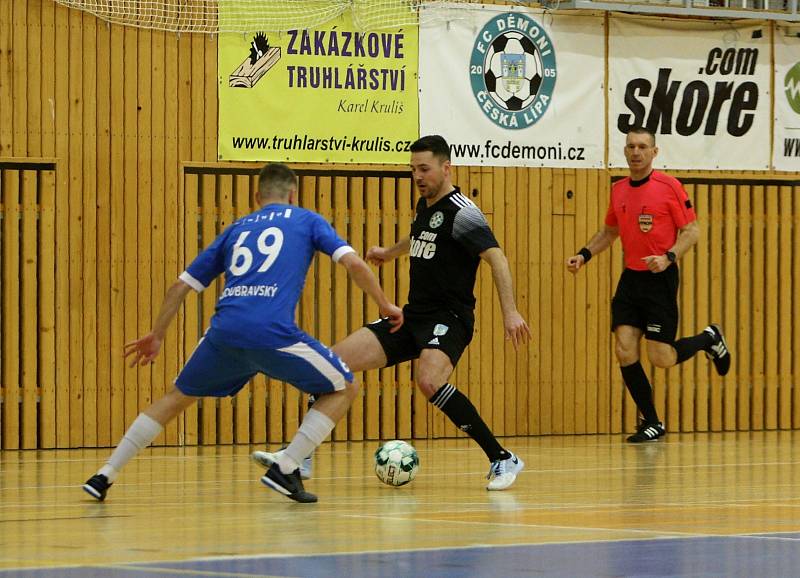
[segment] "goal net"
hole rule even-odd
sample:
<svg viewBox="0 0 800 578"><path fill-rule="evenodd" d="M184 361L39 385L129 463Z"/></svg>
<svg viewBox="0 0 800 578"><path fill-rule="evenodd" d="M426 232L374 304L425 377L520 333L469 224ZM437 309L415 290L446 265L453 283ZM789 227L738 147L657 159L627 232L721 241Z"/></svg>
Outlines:
<svg viewBox="0 0 800 578"><path fill-rule="evenodd" d="M85 11L111 23L172 32L212 33L227 33L280 32L293 29L313 29L350 10L355 24L361 30L371 30L457 19L464 8L478 0L452 0L448 2L415 0L148 0L54 0L65 6Z"/></svg>

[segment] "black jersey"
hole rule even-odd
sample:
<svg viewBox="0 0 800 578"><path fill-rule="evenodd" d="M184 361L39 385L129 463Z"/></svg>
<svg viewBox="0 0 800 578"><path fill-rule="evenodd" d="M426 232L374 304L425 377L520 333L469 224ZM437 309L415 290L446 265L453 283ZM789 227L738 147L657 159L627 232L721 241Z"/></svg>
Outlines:
<svg viewBox="0 0 800 578"><path fill-rule="evenodd" d="M474 286L481 252L499 245L482 211L457 188L429 208L424 197L418 201L410 237L410 289L406 310L410 313L430 313L442 309L451 311L471 325L474 321Z"/></svg>

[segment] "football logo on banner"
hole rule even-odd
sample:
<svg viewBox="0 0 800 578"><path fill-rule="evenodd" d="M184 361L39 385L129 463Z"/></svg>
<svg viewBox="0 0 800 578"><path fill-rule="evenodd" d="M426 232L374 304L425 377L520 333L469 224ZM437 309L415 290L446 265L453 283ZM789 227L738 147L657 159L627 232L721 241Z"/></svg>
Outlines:
<svg viewBox="0 0 800 578"><path fill-rule="evenodd" d="M554 47L548 35L538 23L528 16L514 13L505 13L497 16L488 22L480 31L474 43L470 63L470 76L472 91L481 109L490 120L501 128L512 129L523 129L535 124L546 112L554 91L556 78L556 61Z"/></svg>

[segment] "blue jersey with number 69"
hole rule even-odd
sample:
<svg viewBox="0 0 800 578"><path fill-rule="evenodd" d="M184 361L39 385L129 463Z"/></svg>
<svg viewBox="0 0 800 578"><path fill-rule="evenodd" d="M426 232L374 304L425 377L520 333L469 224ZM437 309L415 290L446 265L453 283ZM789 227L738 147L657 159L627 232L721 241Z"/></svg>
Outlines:
<svg viewBox="0 0 800 578"><path fill-rule="evenodd" d="M206 288L219 274L225 272L225 287L219 298L209 331L216 339L235 347L250 348L270 348L283 347L296 343L304 333L295 324L295 309L303 288L307 272L315 252L320 251L332 257L335 263L344 255L354 251L334 230L324 218L315 212L286 204L269 204L260 210L238 220L217 237L214 242L201 253L181 275L180 279L199 292Z"/></svg>

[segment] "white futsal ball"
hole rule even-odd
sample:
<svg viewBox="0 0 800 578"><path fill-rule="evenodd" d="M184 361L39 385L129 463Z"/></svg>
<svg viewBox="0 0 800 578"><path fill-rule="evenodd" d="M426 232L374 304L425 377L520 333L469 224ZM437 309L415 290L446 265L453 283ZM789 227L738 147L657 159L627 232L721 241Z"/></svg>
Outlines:
<svg viewBox="0 0 800 578"><path fill-rule="evenodd" d="M419 459L416 451L413 446L403 440L393 440L385 443L378 448L375 453L375 472L377 476L383 483L393 486L402 486L413 480L419 468Z"/></svg>

